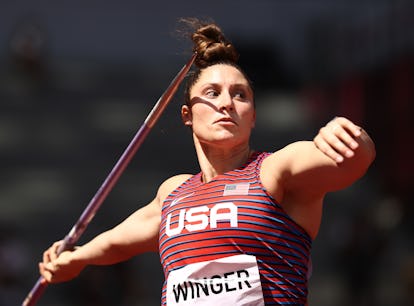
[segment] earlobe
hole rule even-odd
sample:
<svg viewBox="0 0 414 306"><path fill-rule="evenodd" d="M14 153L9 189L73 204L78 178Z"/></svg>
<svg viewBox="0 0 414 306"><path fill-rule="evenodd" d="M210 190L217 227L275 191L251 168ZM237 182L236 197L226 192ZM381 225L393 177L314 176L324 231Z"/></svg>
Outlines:
<svg viewBox="0 0 414 306"><path fill-rule="evenodd" d="M187 105L183 105L181 109L181 115L184 125L188 126L192 126L191 113L189 107Z"/></svg>

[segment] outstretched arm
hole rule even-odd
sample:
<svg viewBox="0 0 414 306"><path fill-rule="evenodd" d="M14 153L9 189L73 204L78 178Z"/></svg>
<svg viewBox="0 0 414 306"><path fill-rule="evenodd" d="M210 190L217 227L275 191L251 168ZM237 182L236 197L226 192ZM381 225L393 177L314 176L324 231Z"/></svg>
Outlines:
<svg viewBox="0 0 414 306"><path fill-rule="evenodd" d="M162 203L168 194L189 176L183 175L179 175L166 180L160 187L154 200L143 208L139 209L117 226L99 235L89 242L71 251L62 252L59 256L56 255L61 241L54 243L49 249L44 252L43 258L43 262L39 263L39 270L46 282L55 283L68 281L76 277L87 265L109 265L124 261L136 255L147 252L158 252L158 236L161 219L161 207Z"/></svg>
<svg viewBox="0 0 414 306"><path fill-rule="evenodd" d="M153 202L138 210L117 226L99 235L87 243L70 251L66 251L57 256L57 251L62 241L56 242L49 249L44 252L43 258L43 262L39 264L39 271L47 282L56 283L70 280L76 277L87 265L108 265L117 263L128 259L137 254L157 250L157 240L161 209L156 200Z"/></svg>

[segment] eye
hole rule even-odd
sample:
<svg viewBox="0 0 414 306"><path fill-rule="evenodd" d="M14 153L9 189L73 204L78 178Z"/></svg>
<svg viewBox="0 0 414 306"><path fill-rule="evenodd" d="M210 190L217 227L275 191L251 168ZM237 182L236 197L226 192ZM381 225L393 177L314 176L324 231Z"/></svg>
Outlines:
<svg viewBox="0 0 414 306"><path fill-rule="evenodd" d="M231 90L231 94L234 99L240 101L244 102L248 101L252 99L252 96L250 88L246 85L242 85L236 84Z"/></svg>
<svg viewBox="0 0 414 306"><path fill-rule="evenodd" d="M244 90L238 90L233 93L233 98L238 101L245 102L251 100L251 96Z"/></svg>
<svg viewBox="0 0 414 306"><path fill-rule="evenodd" d="M246 98L246 94L242 91L237 91L236 93L235 91L234 97L237 99L244 100Z"/></svg>
<svg viewBox="0 0 414 306"><path fill-rule="evenodd" d="M204 94L206 94L204 95L211 98L216 97L219 95L219 92L216 90L212 88L208 89L207 89Z"/></svg>

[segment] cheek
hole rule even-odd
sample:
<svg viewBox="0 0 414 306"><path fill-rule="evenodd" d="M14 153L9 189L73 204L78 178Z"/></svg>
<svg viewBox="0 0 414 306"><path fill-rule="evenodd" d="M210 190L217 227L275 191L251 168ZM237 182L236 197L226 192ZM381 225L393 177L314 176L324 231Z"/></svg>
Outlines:
<svg viewBox="0 0 414 306"><path fill-rule="evenodd" d="M249 126L254 127L256 118L256 114L255 110L251 108L246 108L241 114L242 121L246 122Z"/></svg>
<svg viewBox="0 0 414 306"><path fill-rule="evenodd" d="M198 106L193 106L192 111L192 113L193 123L198 122L209 122L209 118L212 118L214 114L214 111L209 107L207 107L203 105L196 105Z"/></svg>

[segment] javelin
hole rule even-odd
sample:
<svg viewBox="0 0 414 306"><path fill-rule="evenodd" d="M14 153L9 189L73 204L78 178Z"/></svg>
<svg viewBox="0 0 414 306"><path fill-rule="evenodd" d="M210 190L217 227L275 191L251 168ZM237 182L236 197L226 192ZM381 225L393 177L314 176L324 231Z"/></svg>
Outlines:
<svg viewBox="0 0 414 306"><path fill-rule="evenodd" d="M90 222L109 193L112 189L134 155L170 101L192 65L197 55L195 52L187 63L181 69L172 81L169 86L159 99L130 143L105 180L68 234L65 237L57 252L59 254L74 247L76 243ZM22 304L24 306L34 306L47 287L48 284L41 275L27 296Z"/></svg>

